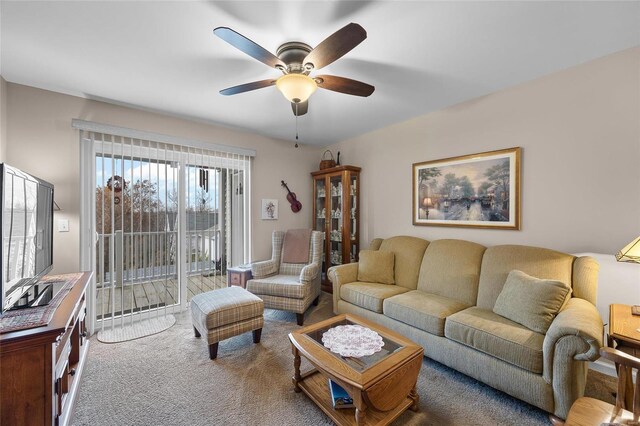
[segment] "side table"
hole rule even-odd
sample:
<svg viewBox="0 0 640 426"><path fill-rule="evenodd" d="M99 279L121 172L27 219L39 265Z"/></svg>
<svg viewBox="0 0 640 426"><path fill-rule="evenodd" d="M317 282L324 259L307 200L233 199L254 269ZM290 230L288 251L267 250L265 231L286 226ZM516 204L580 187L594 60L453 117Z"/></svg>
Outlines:
<svg viewBox="0 0 640 426"><path fill-rule="evenodd" d="M252 278L252 273L250 267L244 267L238 266L236 267L227 268L227 281L228 287L235 286L239 286L246 289L246 282Z"/></svg>
<svg viewBox="0 0 640 426"><path fill-rule="evenodd" d="M635 316L631 314L631 305L613 304L610 307L608 345L635 357L640 358L640 316ZM632 407L633 385L631 376L627 376L626 391L627 398L624 402L625 408ZM620 368L616 363L616 371Z"/></svg>

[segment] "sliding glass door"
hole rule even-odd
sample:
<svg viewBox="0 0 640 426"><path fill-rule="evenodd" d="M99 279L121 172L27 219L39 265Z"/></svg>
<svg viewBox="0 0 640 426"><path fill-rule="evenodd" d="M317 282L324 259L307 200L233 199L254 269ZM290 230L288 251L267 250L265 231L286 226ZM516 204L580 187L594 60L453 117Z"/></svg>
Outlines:
<svg viewBox="0 0 640 426"><path fill-rule="evenodd" d="M94 311L97 328L121 326L139 319L144 319L184 309L194 295L226 286L226 267L248 262L247 205L246 180L250 164L249 157L155 142L91 133L93 160L93 229L96 235L94 260L95 264Z"/></svg>
<svg viewBox="0 0 640 426"><path fill-rule="evenodd" d="M174 163L157 160L108 155L100 153L95 156L96 164L95 224L97 233L96 284L97 319L125 318L123 315L180 304L177 261L178 232L175 224L178 214L178 166Z"/></svg>

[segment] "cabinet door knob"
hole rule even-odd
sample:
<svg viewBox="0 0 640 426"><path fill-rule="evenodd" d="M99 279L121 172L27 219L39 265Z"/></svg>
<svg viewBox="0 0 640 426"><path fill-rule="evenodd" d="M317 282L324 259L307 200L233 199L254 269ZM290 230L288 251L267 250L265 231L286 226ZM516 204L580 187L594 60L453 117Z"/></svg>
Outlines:
<svg viewBox="0 0 640 426"><path fill-rule="evenodd" d="M84 330L81 334L82 337L85 338L87 337L87 332L85 331Z"/></svg>
<svg viewBox="0 0 640 426"><path fill-rule="evenodd" d="M69 370L69 374L70 376L74 376L76 374L76 370L77 369L73 368Z"/></svg>

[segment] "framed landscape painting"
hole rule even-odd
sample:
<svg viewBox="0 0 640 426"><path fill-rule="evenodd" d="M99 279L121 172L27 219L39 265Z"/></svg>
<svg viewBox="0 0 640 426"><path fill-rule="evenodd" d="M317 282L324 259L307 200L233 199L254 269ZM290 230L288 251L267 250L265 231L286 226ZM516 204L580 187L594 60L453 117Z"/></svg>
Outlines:
<svg viewBox="0 0 640 426"><path fill-rule="evenodd" d="M481 228L492 228L516 230L520 229L520 163L521 147L505 149L463 156L423 162L413 164L413 224L428 226L457 226Z"/></svg>

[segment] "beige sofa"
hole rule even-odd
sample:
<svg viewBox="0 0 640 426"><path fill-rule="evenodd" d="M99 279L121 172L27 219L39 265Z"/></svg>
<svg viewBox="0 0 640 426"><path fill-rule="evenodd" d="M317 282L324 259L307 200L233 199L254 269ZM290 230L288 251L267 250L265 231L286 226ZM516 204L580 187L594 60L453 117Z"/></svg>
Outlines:
<svg viewBox="0 0 640 426"><path fill-rule="evenodd" d="M334 313L354 313L395 330L423 346L426 356L564 419L573 402L584 393L588 363L598 358L599 348L602 344L603 323L594 305L596 297L598 265L591 257L578 257L551 250L526 246L504 245L487 248L473 242L458 240L437 240L432 242L411 236L398 236L383 240L375 239L369 249L394 252L394 285L358 282L358 263L353 263L331 268L330 275L333 285ZM558 280L572 288L571 296L556 316L545 334L538 333L493 312L493 308L511 270L518 270L537 278Z"/></svg>

